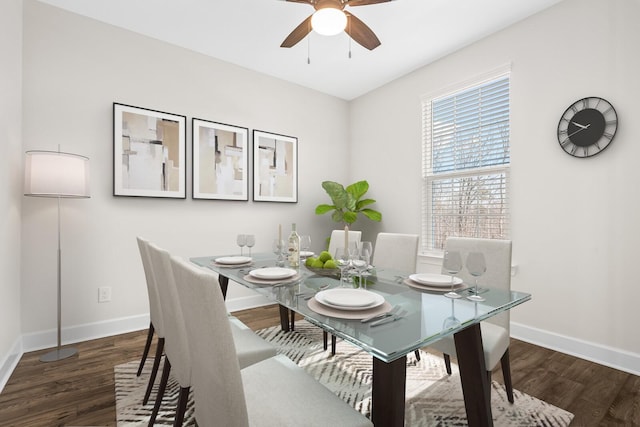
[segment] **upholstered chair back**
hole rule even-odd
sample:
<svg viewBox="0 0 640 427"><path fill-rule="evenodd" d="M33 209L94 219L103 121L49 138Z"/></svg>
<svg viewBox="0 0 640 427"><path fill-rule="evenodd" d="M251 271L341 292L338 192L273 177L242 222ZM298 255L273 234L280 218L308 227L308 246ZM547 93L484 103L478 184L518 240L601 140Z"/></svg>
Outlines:
<svg viewBox="0 0 640 427"><path fill-rule="evenodd" d="M401 271L413 274L416 270L419 237L415 234L385 233L381 232L377 236L374 248L374 253L372 263L376 268L387 268Z"/></svg>

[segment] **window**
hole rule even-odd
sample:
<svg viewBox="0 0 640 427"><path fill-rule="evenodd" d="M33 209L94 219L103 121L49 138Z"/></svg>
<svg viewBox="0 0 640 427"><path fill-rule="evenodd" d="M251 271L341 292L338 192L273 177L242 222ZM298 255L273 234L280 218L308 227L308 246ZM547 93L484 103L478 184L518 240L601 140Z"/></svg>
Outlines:
<svg viewBox="0 0 640 427"><path fill-rule="evenodd" d="M423 127L423 139L422 251L441 250L447 237L452 236L491 238L509 238L509 199L508 195L510 159L509 140L510 127L509 114L509 74L504 72L489 79L481 80L456 91L435 97L427 97L422 99Z"/></svg>

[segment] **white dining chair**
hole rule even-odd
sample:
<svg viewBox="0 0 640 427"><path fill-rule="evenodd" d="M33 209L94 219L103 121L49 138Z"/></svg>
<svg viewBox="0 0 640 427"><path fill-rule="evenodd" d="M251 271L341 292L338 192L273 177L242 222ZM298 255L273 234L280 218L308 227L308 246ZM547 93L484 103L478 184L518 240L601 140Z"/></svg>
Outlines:
<svg viewBox="0 0 640 427"><path fill-rule="evenodd" d="M373 426L370 421L284 356L280 355L259 362L241 370L236 353L232 335L225 311L223 297L214 275L173 256L171 262L177 279L179 299L184 313L189 348L192 355L192 374L196 423L201 427L224 426L242 427L249 426L323 426Z"/></svg>
<svg viewBox="0 0 640 427"><path fill-rule="evenodd" d="M148 253L148 246L149 242L141 237L137 237L137 242L141 258L146 281L150 313L150 323L144 350L136 376L140 376L148 355L154 333L157 337L156 354L143 400L144 406L148 403L156 378L162 356L164 351L165 336L165 332L163 317L156 283Z"/></svg>
<svg viewBox="0 0 640 427"><path fill-rule="evenodd" d="M445 250L452 251L459 251L464 261L470 252L480 252L484 254L486 265L486 271L479 279L481 289L484 283L488 287L511 291L511 272L512 242L507 240L451 237L445 241ZM500 361L507 395L509 402L513 403L513 390L511 378L509 354L510 330L510 323L509 310L492 317L488 320L481 322L481 331L487 375L490 381L492 371ZM448 336L428 346L444 353L445 363L447 372L451 374L450 357L456 355L455 344L453 336ZM476 281L464 267L456 276L462 278L465 283L472 284Z"/></svg>
<svg viewBox="0 0 640 427"><path fill-rule="evenodd" d="M419 236L416 234L408 234L380 232L377 236L374 248L373 258L371 263L377 268L387 268L409 273L415 273L416 269L418 250Z"/></svg>
<svg viewBox="0 0 640 427"><path fill-rule="evenodd" d="M178 301L177 284L170 260L170 253L149 242L148 247L149 257L156 280L166 330L165 347L165 363L153 410L149 422L149 426L153 425L157 417L171 372L180 386L180 390L174 423L178 427L183 421L191 385L192 367L182 309ZM225 309L225 315L232 333L233 342L240 367L245 367L276 355L276 348L257 335L242 323L239 319L229 316ZM211 286L219 287L217 281Z"/></svg>
<svg viewBox="0 0 640 427"><path fill-rule="evenodd" d="M178 300L177 290L171 265L169 253L149 242L148 247L151 264L156 280L160 302L164 318L164 325L166 330L165 341L165 360L163 371L154 406L149 422L149 426L153 426L159 411L169 378L171 372L180 387L174 422L174 426L181 426L183 421L191 385L191 364L182 309Z"/></svg>
<svg viewBox="0 0 640 427"><path fill-rule="evenodd" d="M396 270L407 273L415 273L418 253L419 237L417 234L410 234L379 232L376 238L372 263L377 268L383 269L386 268ZM417 349L414 353L417 360L420 361L420 353Z"/></svg>

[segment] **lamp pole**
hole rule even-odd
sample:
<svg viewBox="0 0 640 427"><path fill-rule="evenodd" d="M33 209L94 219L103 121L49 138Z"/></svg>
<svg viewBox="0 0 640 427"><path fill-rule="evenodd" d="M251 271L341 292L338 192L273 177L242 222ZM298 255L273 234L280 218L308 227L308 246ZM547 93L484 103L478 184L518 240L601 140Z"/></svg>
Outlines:
<svg viewBox="0 0 640 427"><path fill-rule="evenodd" d="M56 361L70 357L77 353L77 348L71 347L61 348L61 311L62 313L61 306L61 262L62 258L61 243L61 228L60 201L61 197L57 196L57 212L58 216L57 220L58 224L57 231L58 242L57 255L57 349L47 353L40 357L40 361L45 362L51 362Z"/></svg>
<svg viewBox="0 0 640 427"><path fill-rule="evenodd" d="M57 253L57 348L41 356L40 361L45 362L52 362L67 358L76 354L78 349L70 347L63 349L61 335L62 324L61 320L62 310L61 302L62 288L62 277L61 270L62 262L61 239L61 198L89 198L89 158L74 154L60 152L59 146L57 151L28 151L25 164L25 196L57 198L57 238L58 242Z"/></svg>

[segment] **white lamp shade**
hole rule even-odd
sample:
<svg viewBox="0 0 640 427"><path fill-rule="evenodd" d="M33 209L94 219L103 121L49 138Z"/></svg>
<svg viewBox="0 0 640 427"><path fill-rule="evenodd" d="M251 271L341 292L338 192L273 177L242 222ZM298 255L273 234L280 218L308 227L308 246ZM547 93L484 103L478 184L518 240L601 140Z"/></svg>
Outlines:
<svg viewBox="0 0 640 427"><path fill-rule="evenodd" d="M328 7L317 10L312 16L311 23L313 30L319 34L328 36L335 35L341 32L346 28L347 18L343 11L332 7Z"/></svg>
<svg viewBox="0 0 640 427"><path fill-rule="evenodd" d="M85 198L90 197L89 180L89 158L82 156L68 153L45 151L26 151L25 171L24 194L28 196L53 197Z"/></svg>

